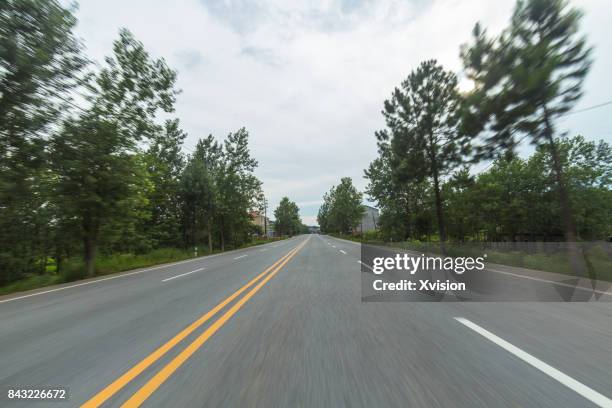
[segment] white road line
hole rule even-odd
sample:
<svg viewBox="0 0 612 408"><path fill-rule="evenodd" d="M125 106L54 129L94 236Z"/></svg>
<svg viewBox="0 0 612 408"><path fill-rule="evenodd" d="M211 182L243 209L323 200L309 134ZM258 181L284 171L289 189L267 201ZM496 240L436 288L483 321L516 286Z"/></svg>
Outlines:
<svg viewBox="0 0 612 408"><path fill-rule="evenodd" d="M508 272L495 269L488 268L487 270L492 272L506 275L521 278L528 279L536 281L550 283L555 285L573 288L586 291L593 292L604 295L612 296L612 292L607 292L579 286L568 284L561 282L557 282L550 280L543 279L535 277ZM572 278L574 277L568 274L568 278Z"/></svg>
<svg viewBox="0 0 612 408"><path fill-rule="evenodd" d="M201 271L205 269L206 268L202 267L192 271L174 276L169 278L163 279L162 282L166 282L183 276L189 275L193 273Z"/></svg>
<svg viewBox="0 0 612 408"><path fill-rule="evenodd" d="M332 245L332 248L336 248L336 246L334 245Z"/></svg>
<svg viewBox="0 0 612 408"><path fill-rule="evenodd" d="M234 260L240 259L249 256L245 254L246 255L242 255L234 258Z"/></svg>
<svg viewBox="0 0 612 408"><path fill-rule="evenodd" d="M340 250L338 251L346 255L346 252L344 250Z"/></svg>
<svg viewBox="0 0 612 408"><path fill-rule="evenodd" d="M357 261L357 262L371 270L373 270L373 268L369 265L361 261Z"/></svg>
<svg viewBox="0 0 612 408"><path fill-rule="evenodd" d="M350 240L339 238L334 237L334 239L335 239L346 242L351 243L355 245L361 245L361 242L357 242L352 240Z"/></svg>
<svg viewBox="0 0 612 408"><path fill-rule="evenodd" d="M570 377L519 348L481 327L467 319L460 317L455 317L456 320L509 352L529 364L541 371L600 407L612 408L612 400L583 384Z"/></svg>
<svg viewBox="0 0 612 408"><path fill-rule="evenodd" d="M3 303L26 298L59 291L63 290L87 285L134 275L154 270L173 266L189 262L197 261L202 259L197 258L178 262L145 269L136 271L94 280L90 281L62 287L30 294L12 298L3 300L0 300L0 303ZM210 255L205 257L207 258L216 257L222 254L216 254L214 255Z"/></svg>
<svg viewBox="0 0 612 408"><path fill-rule="evenodd" d="M260 252L264 252L268 250L264 248L265 249L261 249Z"/></svg>

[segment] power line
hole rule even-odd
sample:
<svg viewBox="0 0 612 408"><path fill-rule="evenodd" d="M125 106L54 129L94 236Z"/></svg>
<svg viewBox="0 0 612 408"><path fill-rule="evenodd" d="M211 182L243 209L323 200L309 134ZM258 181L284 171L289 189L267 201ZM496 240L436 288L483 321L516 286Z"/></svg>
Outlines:
<svg viewBox="0 0 612 408"><path fill-rule="evenodd" d="M612 105L612 100L606 102L595 105L581 109L573 111L568 112L559 116L566 116L574 114L580 113L609 105Z"/></svg>

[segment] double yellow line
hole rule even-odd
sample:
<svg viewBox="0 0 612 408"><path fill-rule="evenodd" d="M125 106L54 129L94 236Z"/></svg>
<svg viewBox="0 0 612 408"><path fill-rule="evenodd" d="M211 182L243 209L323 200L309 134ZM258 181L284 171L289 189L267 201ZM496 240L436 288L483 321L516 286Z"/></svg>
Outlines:
<svg viewBox="0 0 612 408"><path fill-rule="evenodd" d="M309 238L293 249L260 274L195 321L122 375L86 402L80 407L91 408L100 406L168 352L175 346L210 319L226 306L254 285L252 289L238 301L174 358L159 371L143 386L124 403L121 407L138 407L148 398L192 355L218 330L290 260L308 242Z"/></svg>

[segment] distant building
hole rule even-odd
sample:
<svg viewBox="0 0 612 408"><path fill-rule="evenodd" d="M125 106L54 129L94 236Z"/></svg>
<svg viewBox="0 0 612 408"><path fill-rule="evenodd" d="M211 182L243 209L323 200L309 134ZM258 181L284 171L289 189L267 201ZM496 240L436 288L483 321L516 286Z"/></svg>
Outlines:
<svg viewBox="0 0 612 408"><path fill-rule="evenodd" d="M270 222L270 219L261 214L257 211L251 211L249 214L252 220L252 224L259 226L261 229L262 234L266 234L266 231L269 237L273 236L274 229L272 226L273 223Z"/></svg>
<svg viewBox="0 0 612 408"><path fill-rule="evenodd" d="M379 216L379 209L366 205L364 205L365 210L363 214L360 223L356 227L354 231L356 233L362 233L375 230L378 228Z"/></svg>
<svg viewBox="0 0 612 408"><path fill-rule="evenodd" d="M320 233L320 228L317 226L308 226L309 233L313 234L317 234Z"/></svg>
<svg viewBox="0 0 612 408"><path fill-rule="evenodd" d="M275 233L275 225L274 221L268 220L267 231L267 236L271 238L272 237L276 236Z"/></svg>

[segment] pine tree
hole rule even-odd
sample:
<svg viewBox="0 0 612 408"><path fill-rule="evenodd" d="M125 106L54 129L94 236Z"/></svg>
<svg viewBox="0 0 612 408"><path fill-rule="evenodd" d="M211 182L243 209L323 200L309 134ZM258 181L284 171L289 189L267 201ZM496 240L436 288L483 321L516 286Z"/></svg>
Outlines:
<svg viewBox="0 0 612 408"><path fill-rule="evenodd" d="M469 140L459 129L461 104L461 100L457 87L457 77L452 73L447 71L434 60L422 62L393 93L391 99L386 101L383 113L389 132L379 133L379 138L390 143L391 152L391 165L395 177L402 183L417 182L430 178L433 182L436 212L440 240L442 244L446 239L446 232L441 191L442 176L457 166L469 148Z"/></svg>
<svg viewBox="0 0 612 408"><path fill-rule="evenodd" d="M513 150L518 144L517 137L522 134L530 140L532 144L549 149L552 157L554 174L564 219L566 240L572 242L576 236L570 200L559 150L559 138L555 126L556 119L570 111L582 94L582 84L591 66L591 50L587 45L585 37L579 34L579 25L582 14L579 10L569 7L567 0L528 0L517 2L510 25L497 40L486 39L486 33L477 25L474 31L474 43L469 46L464 46L462 54L467 72L477 85L469 99L472 107L471 113L481 110L481 115L470 115L466 121L473 132L478 133L483 130L490 130L491 135L486 138L484 152L495 152L501 149Z"/></svg>

